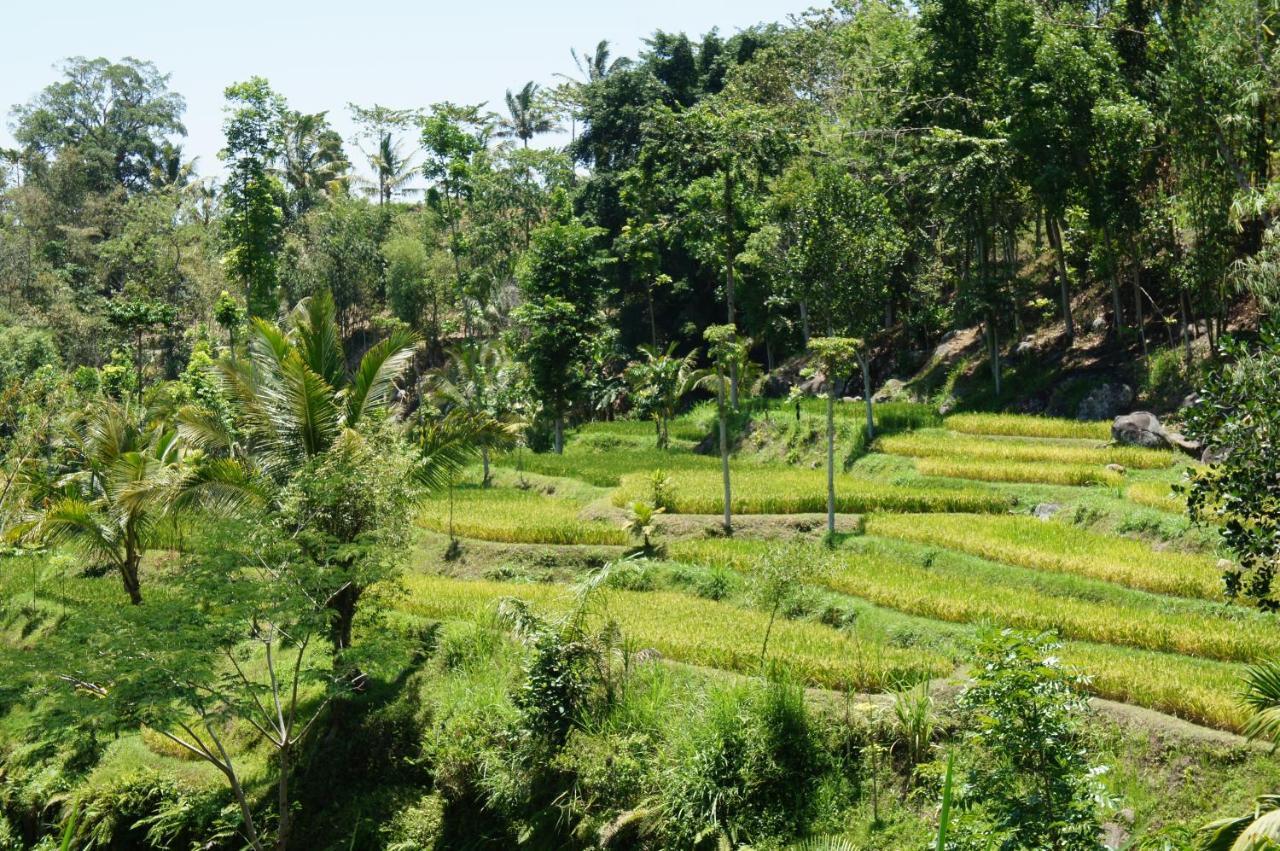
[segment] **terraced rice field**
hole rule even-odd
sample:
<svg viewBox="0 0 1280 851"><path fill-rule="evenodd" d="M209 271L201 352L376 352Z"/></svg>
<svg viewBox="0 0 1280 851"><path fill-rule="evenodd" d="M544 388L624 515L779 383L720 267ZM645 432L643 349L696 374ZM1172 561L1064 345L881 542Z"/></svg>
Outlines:
<svg viewBox="0 0 1280 851"><path fill-rule="evenodd" d="M967 636L982 622L1058 633L1064 641L1063 659L1088 674L1093 692L1223 729L1240 730L1245 714L1235 697L1245 665L1280 653L1280 617L1223 601L1220 554L1203 549L1204 538L1178 533L1183 504L1171 488L1187 465L1177 454L1108 445L1109 424L1002 415L957 415L945 419L901 405L868 455L837 474L838 511L862 516L859 535L842 535L829 550L812 541L811 607L778 617L767 656L818 688L873 690L955 673L965 664ZM653 496L653 471L666 471L665 500L671 513L716 515L723 510L719 459L692 451L708 421L704 410L675 423L673 449L656 450L651 423L607 423L582 428L562 456L524 454L498 463L566 483L555 493L509 487L460 489L455 495L455 531L463 538L533 544L609 544L622 556L624 506ZM757 672L768 618L743 590L773 543L747 531L734 538L693 536L663 542L671 573L715 578L715 595L695 583L610 589L603 604L633 645L655 648L668 659L743 673ZM746 441L732 460L733 512L763 516L767 528L800 535L784 516L825 511L825 470L808 464L787 464ZM518 595L547 612L564 611L572 599L567 588L550 584L443 577L426 570L412 578L406 608L429 618L470 620L490 617L499 598ZM443 529L443 497L423 511L422 526ZM838 416L854 423L862 406L842 405ZM801 416L820 420L820 408L806 403ZM1032 516L1047 493L1057 503ZM795 416L787 406L772 417Z"/></svg>

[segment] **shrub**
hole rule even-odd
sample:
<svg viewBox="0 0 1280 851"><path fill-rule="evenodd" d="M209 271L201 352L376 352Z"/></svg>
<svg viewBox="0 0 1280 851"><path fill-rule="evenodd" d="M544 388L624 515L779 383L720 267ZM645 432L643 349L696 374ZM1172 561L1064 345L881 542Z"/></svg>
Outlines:
<svg viewBox="0 0 1280 851"><path fill-rule="evenodd" d="M1194 378L1193 371L1187 365L1181 350L1176 347L1152 352L1147 359L1139 390L1139 399L1147 407L1162 411L1174 410L1193 388Z"/></svg>
<svg viewBox="0 0 1280 851"><path fill-rule="evenodd" d="M723 836L734 846L802 835L812 816L816 789L828 765L804 703L803 690L789 681L774 679L763 685L713 693L704 714L694 721L668 757L663 786L670 846L685 848L710 847Z"/></svg>
<svg viewBox="0 0 1280 851"><path fill-rule="evenodd" d="M960 696L958 704L965 717L969 763L956 841L960 848L1100 849L1100 821L1096 803L1098 785L1084 745L1080 720L1087 706L1079 690L1082 680L1062 665L1056 653L1060 646L1047 634L1035 635L1008 630L987 629L979 636L974 681Z"/></svg>

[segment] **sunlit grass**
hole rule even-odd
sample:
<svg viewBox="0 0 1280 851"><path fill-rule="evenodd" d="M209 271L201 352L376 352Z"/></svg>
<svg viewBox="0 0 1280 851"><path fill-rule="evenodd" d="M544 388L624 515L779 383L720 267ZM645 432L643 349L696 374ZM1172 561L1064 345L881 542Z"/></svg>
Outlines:
<svg viewBox="0 0 1280 851"><path fill-rule="evenodd" d="M1231 661L1250 662L1280 654L1280 619L1259 611L1189 599L1162 597L1067 575L1043 574L945 551L875 539L853 539L829 555L829 567L820 580L829 589L912 615L956 623L990 621L1037 631L1056 629L1063 637ZM769 545L757 541L681 541L670 546L672 556L691 562L747 570Z"/></svg>
<svg viewBox="0 0 1280 851"><path fill-rule="evenodd" d="M667 659L742 673L760 673L760 650L769 618L760 612L670 592L647 593L610 590L597 611L616 620L628 641L637 647L654 647ZM837 689L878 690L951 673L953 662L933 650L892 646L886 636L863 626L840 631L814 623L779 620L772 628L768 658L785 666L791 674L811 685ZM498 600L518 596L546 612L563 612L574 603L569 589L554 586L462 580L414 574L406 579L408 593L401 607L414 614L444 620L480 620L490 618Z"/></svg>
<svg viewBox="0 0 1280 851"><path fill-rule="evenodd" d="M920 516L883 514L866 518L867 533L953 549L997 561L1040 570L1073 574L1116 583L1151 592L1219 600L1222 595L1221 572L1213 556L1167 550L1156 552L1146 542L1090 532L1057 521L1042 521L1029 516L993 516L943 515Z"/></svg>
<svg viewBox="0 0 1280 851"><path fill-rule="evenodd" d="M1012 414L984 413L963 413L946 417L944 424L947 429L956 432L969 434L1048 438L1065 438L1086 439L1106 441L1110 439L1110 423L1106 421L1082 421L1070 419Z"/></svg>
<svg viewBox="0 0 1280 851"><path fill-rule="evenodd" d="M604 523L578 519L583 506L580 501L546 494L530 489L466 486L455 488L453 496L453 532L460 537L509 543L624 545L630 540L622 529ZM419 526L443 534L449 530L449 498L447 493L439 493L426 500L418 517Z"/></svg>
<svg viewBox="0 0 1280 851"><path fill-rule="evenodd" d="M1131 484L1125 491L1125 497L1132 502L1165 511L1181 514L1187 514L1187 505L1185 496L1174 491L1170 483L1163 481L1142 481Z"/></svg>
<svg viewBox="0 0 1280 851"><path fill-rule="evenodd" d="M886 436L878 440L875 448L883 452L919 458L939 458L970 462L1046 463L1103 466L1113 463L1136 469L1167 468L1178 458L1173 452L1125 446L1103 446L1082 442L1067 442L1014 437L1003 438L953 434L938 430L928 430L907 434Z"/></svg>
<svg viewBox="0 0 1280 851"><path fill-rule="evenodd" d="M1123 474L1098 466L1083 464L1051 464L1045 463L981 461L935 457L916 458L915 467L923 475L995 482L1021 482L1073 486L1121 486L1125 480Z"/></svg>
<svg viewBox="0 0 1280 851"><path fill-rule="evenodd" d="M951 488L934 486L904 487L873 479L841 474L836 480L836 509L842 513L863 513L873 511L904 512L999 512L1008 510L1012 504L1010 498L981 488L959 486ZM824 470L739 463L731 468L732 511L744 514L779 514L825 512L826 508L826 474ZM670 512L690 514L715 514L723 511L723 482L719 469L670 471ZM613 495L613 504L621 506L650 496L651 488L648 475L623 476L622 485Z"/></svg>

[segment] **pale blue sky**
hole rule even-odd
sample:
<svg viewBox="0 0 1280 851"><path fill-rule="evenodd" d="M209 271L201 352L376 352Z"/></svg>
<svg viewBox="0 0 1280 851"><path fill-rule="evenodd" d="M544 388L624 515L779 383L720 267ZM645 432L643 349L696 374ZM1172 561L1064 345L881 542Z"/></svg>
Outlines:
<svg viewBox="0 0 1280 851"><path fill-rule="evenodd" d="M215 155L221 144L222 90L227 84L257 74L267 77L295 108L305 111L327 110L346 139L351 135L345 104L377 102L396 107L421 106L440 101L501 103L503 92L530 79L550 84L555 73L575 72L569 50L592 48L602 37L611 40L615 55L634 55L644 37L658 28L698 35L715 26L724 36L761 21L781 21L814 5L814 0L546 0L542 2L459 0L374 0L367 2L248 0L203 0L199 4L177 0L46 0L8 4L0 14L5 46L0 52L0 146L12 144L8 109L26 100L56 78L55 64L69 56L133 56L155 62L161 70L172 74L171 87L187 98L187 156L198 156L202 174L217 171Z"/></svg>

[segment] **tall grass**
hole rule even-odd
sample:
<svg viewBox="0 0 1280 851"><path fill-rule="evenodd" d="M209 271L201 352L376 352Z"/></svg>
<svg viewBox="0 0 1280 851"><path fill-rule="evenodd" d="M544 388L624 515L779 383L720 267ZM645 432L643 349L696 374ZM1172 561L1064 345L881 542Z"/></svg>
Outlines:
<svg viewBox="0 0 1280 851"><path fill-rule="evenodd" d="M1157 593L1217 600L1222 596L1221 571L1214 556L1169 551L1156 552L1145 542L1090 532L1062 523L1021 516L928 515L873 515L866 520L867 533L957 550L992 560L1030 568L1078 575Z"/></svg>
<svg viewBox="0 0 1280 851"><path fill-rule="evenodd" d="M1265 613L1189 599L1172 599L1063 575L1048 575L956 554L876 539L857 539L830 555L830 570L821 573L821 583L832 590L912 615L954 623L992 621L1025 629L1058 631L1063 637L1231 661L1250 662L1280 654L1280 619ZM746 570L762 556L767 545L757 541L693 541L673 543L670 552L677 558L697 563Z"/></svg>
<svg viewBox="0 0 1280 851"><path fill-rule="evenodd" d="M455 489L453 497L454 533L460 537L510 543L625 545L630 540L622 529L605 523L580 520L578 516L584 505L579 501L516 488L466 486ZM449 522L449 498L447 494L436 494L424 502L417 521L420 526L435 532L447 533Z"/></svg>
<svg viewBox="0 0 1280 851"><path fill-rule="evenodd" d="M657 649L664 657L691 664L744 673L759 673L760 651L769 618L763 613L674 593L610 591L604 612L616 620L630 644ZM951 673L952 661L932 650L891 646L887 637L863 626L840 631L808 622L785 621L774 624L769 643L769 658L782 664L793 676L810 685L839 689L885 689ZM406 578L408 595L400 604L409 613L444 620L483 620L489 618L497 601L510 596L523 598L543 610L562 613L573 602L567 589L551 586L459 580L436 576L412 575Z"/></svg>
<svg viewBox="0 0 1280 851"><path fill-rule="evenodd" d="M836 486L836 510L843 513L892 512L1004 512L1012 506L1011 498L992 491L975 487L904 487L863 477L844 475L838 478ZM825 472L821 470L756 465L748 462L735 465L731 472L733 512L743 514L779 514L825 512L826 508ZM691 514L714 514L723 511L722 479L718 470L686 470L671 471L670 512ZM627 475L613 497L614 504L621 506L647 496L648 479L641 475Z"/></svg>
<svg viewBox="0 0 1280 851"><path fill-rule="evenodd" d="M1012 414L984 413L965 413L948 416L943 423L949 431L969 434L1045 438L1066 438L1100 440L1105 441L1110 439L1110 423L1105 421L1081 421L1069 419Z"/></svg>
<svg viewBox="0 0 1280 851"><path fill-rule="evenodd" d="M1174 491L1168 482L1154 480L1137 482L1125 489L1125 497L1132 502L1161 510L1185 515L1187 511L1187 505L1185 496Z"/></svg>
<svg viewBox="0 0 1280 851"><path fill-rule="evenodd" d="M919 458L928 457L974 462L1048 463L1103 466L1113 463L1136 469L1153 469L1170 467L1178 457L1173 452L1125 446L1101 446L1084 443L1070 443L1027 438L1006 438L956 435L936 430L930 430L907 434L886 436L877 441L876 448L883 452Z"/></svg>
<svg viewBox="0 0 1280 851"><path fill-rule="evenodd" d="M1054 464L1019 462L1001 462L966 460L935 457L922 457L916 459L916 470L923 475L995 482L1020 482L1072 486L1101 486L1120 487L1125 480L1122 474L1102 467L1083 464Z"/></svg>

